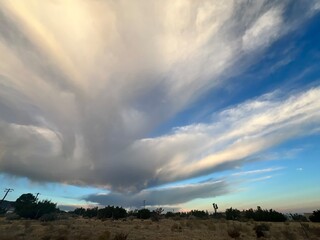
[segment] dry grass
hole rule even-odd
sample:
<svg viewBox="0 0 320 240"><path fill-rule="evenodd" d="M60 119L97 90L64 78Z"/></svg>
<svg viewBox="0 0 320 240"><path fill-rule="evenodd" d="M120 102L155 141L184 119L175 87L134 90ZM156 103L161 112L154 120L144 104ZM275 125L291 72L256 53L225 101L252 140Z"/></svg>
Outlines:
<svg viewBox="0 0 320 240"><path fill-rule="evenodd" d="M73 239L86 240L92 239L103 240L123 239L132 240L159 240L163 239L174 240L184 239L197 240L229 240L233 239L244 240L256 240L257 238L254 228L261 223L249 222L237 222L221 220L214 220L210 219L206 220L188 219L173 220L169 219L163 219L158 222L153 222L150 220L143 221L136 219L129 221L113 221L109 220L103 221L91 219L82 219L84 218L60 220L49 222L44 222L29 220L7 220L4 218L0 218L0 240L29 240L33 239L48 240L69 240ZM267 224L270 228L262 239L286 240L288 239L293 240L306 239L313 240L320 239L320 223L305 223L303 226L298 223L292 222L290 224L284 223L277 223Z"/></svg>

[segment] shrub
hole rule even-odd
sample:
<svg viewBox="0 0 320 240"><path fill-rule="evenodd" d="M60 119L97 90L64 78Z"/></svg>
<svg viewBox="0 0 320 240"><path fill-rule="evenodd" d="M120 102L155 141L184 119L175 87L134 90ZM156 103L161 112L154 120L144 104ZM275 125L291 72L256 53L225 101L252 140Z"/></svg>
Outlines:
<svg viewBox="0 0 320 240"><path fill-rule="evenodd" d="M102 233L98 238L98 240L109 240L110 238L111 233L108 231L106 231Z"/></svg>
<svg viewBox="0 0 320 240"><path fill-rule="evenodd" d="M286 229L282 231L282 235L283 235L285 239L296 240L297 238L297 237L293 232L288 230L289 229Z"/></svg>
<svg viewBox="0 0 320 240"><path fill-rule="evenodd" d="M42 215L39 219L40 221L45 222L53 221L57 219L57 215L52 213L50 213Z"/></svg>
<svg viewBox="0 0 320 240"><path fill-rule="evenodd" d="M55 204L48 200L44 200L37 203L36 206L37 211L36 218L39 217L44 216L42 215L52 214L57 211L56 204Z"/></svg>
<svg viewBox="0 0 320 240"><path fill-rule="evenodd" d="M295 213L297 214L290 214L291 217L293 221L300 222L307 222L308 221L306 217L302 215Z"/></svg>
<svg viewBox="0 0 320 240"><path fill-rule="evenodd" d="M142 209L138 210L138 211L137 215L139 219L149 219L151 217L151 213L149 209Z"/></svg>
<svg viewBox="0 0 320 240"><path fill-rule="evenodd" d="M128 234L122 233L118 233L114 236L113 240L126 240L128 236Z"/></svg>
<svg viewBox="0 0 320 240"><path fill-rule="evenodd" d="M11 213L6 215L6 220L19 220L20 218L20 216L15 213Z"/></svg>
<svg viewBox="0 0 320 240"><path fill-rule="evenodd" d="M258 206L256 210L251 209L243 211L245 218L250 219L252 219L256 221L265 221L278 222L282 222L286 221L286 216L283 214L271 209L270 210L266 210L260 209L262 208Z"/></svg>
<svg viewBox="0 0 320 240"><path fill-rule="evenodd" d="M176 215L174 213L169 211L169 213L168 211L165 215L165 218L172 218Z"/></svg>
<svg viewBox="0 0 320 240"><path fill-rule="evenodd" d="M85 209L81 207L82 208L77 208L72 212L71 213L81 216L85 216L84 215L86 211Z"/></svg>
<svg viewBox="0 0 320 240"><path fill-rule="evenodd" d="M182 231L182 228L180 224L174 223L171 227L171 231L175 231L180 232Z"/></svg>
<svg viewBox="0 0 320 240"><path fill-rule="evenodd" d="M229 220L239 220L241 216L241 212L237 209L233 209L232 207L228 209L226 209L226 219Z"/></svg>
<svg viewBox="0 0 320 240"><path fill-rule="evenodd" d="M208 214L209 216L208 212L206 212L202 210L191 210L190 214L195 217L200 218L204 218L202 219L207 218L208 218Z"/></svg>
<svg viewBox="0 0 320 240"><path fill-rule="evenodd" d="M256 233L257 238L264 237L266 236L266 233L264 233L270 230L270 229L269 225L263 223L263 224L256 225L254 228L254 229Z"/></svg>
<svg viewBox="0 0 320 240"><path fill-rule="evenodd" d="M161 215L164 210L163 208L158 208L153 211L152 212L151 220L154 221L159 221L161 217Z"/></svg>
<svg viewBox="0 0 320 240"><path fill-rule="evenodd" d="M231 228L233 229L230 229L227 231L229 236L232 238L236 239L240 237L240 233L239 229L235 228Z"/></svg>
<svg viewBox="0 0 320 240"><path fill-rule="evenodd" d="M309 217L310 221L315 222L320 222L320 210L313 211L313 214Z"/></svg>

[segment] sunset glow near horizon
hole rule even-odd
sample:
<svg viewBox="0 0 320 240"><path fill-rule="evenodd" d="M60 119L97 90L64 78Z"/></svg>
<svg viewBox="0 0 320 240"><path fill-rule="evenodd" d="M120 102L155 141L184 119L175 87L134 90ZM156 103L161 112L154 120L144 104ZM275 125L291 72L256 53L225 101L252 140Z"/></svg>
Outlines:
<svg viewBox="0 0 320 240"><path fill-rule="evenodd" d="M271 208L284 212L309 212L319 208L320 190L320 0L252 1L166 1L84 1L0 0L0 189L13 188L6 199L13 201L24 193L40 193L39 199L50 199L62 209L93 206L116 205L131 209L140 208L145 200L148 208L163 207L168 210L183 211L194 209L213 211L211 203L217 203L220 211L230 207L244 209L257 207Z"/></svg>

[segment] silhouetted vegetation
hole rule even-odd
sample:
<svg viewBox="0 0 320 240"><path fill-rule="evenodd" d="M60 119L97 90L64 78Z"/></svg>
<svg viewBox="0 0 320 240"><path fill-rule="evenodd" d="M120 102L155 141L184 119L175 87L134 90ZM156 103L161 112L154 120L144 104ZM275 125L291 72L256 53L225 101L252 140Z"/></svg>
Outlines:
<svg viewBox="0 0 320 240"><path fill-rule="evenodd" d="M140 209L139 211L138 209L137 216L139 219L149 219L151 216L151 211L148 209Z"/></svg>
<svg viewBox="0 0 320 240"><path fill-rule="evenodd" d="M262 208L258 206L256 210L251 209L247 210L244 211L244 217L247 219L252 219L256 221L262 221L279 222L283 222L287 220L286 216L285 215L281 213L271 209L270 210L266 210L260 209Z"/></svg>
<svg viewBox="0 0 320 240"><path fill-rule="evenodd" d="M56 204L55 204L48 200L38 201L37 201L35 196L30 193L26 193L28 194L23 194L16 200L15 205L15 211L20 217L33 219L37 219L46 214L50 214L55 212L57 211Z"/></svg>
<svg viewBox="0 0 320 240"><path fill-rule="evenodd" d="M93 208L88 208L86 209L82 208L78 208L71 212L77 215L89 218L93 218L96 217L99 219L105 219L110 218L117 219L124 218L127 216L127 212L124 208L116 206L107 206L104 208L98 209L97 207Z"/></svg>
<svg viewBox="0 0 320 240"><path fill-rule="evenodd" d="M209 215L207 211L199 210L191 210L190 215L194 216L198 218L202 218L203 219L208 218Z"/></svg>
<svg viewBox="0 0 320 240"><path fill-rule="evenodd" d="M170 211L169 211L165 214L165 218L172 218L176 216L176 214Z"/></svg>
<svg viewBox="0 0 320 240"><path fill-rule="evenodd" d="M214 213L209 215L208 211L198 210L192 210L188 212L171 212L169 211L163 214L164 210L163 208L158 208L152 211L145 208L132 210L128 212L124 208L116 206L108 206L99 209L98 207L90 208L85 209L81 207L69 212L70 213L87 218L108 219L110 218L115 219L127 218L125 217L144 219L150 219L154 221L158 221L163 217L177 220L185 218L192 218L208 219L209 217L214 218L224 218L227 220L232 220L245 221L249 220L269 222L283 222L287 220L287 217L283 214L272 209L268 210L258 206L255 210L251 208L250 209L241 211L235 208L230 207L224 212L217 212L217 205L214 205ZM30 193L23 194L18 198L14 204L16 214L20 217L32 219L39 219L42 221L51 221L57 219L57 214L60 210L55 207L57 205L48 200L37 201L36 197ZM290 214L289 220L300 222L305 222L309 220L305 216L298 214ZM314 222L320 222L320 210L315 210L309 219ZM1 212L4 213L5 209Z"/></svg>
<svg viewBox="0 0 320 240"><path fill-rule="evenodd" d="M162 212L165 210L162 208L158 208L154 210L153 209L151 216L151 220L154 221L159 221L161 218Z"/></svg>
<svg viewBox="0 0 320 240"><path fill-rule="evenodd" d="M310 221L315 222L320 222L320 210L313 211L313 214L309 217Z"/></svg>
<svg viewBox="0 0 320 240"><path fill-rule="evenodd" d="M228 209L227 208L225 213L226 215L226 219L229 220L239 220L241 216L241 214L240 210L236 209L233 209L232 207Z"/></svg>
<svg viewBox="0 0 320 240"><path fill-rule="evenodd" d="M294 213L296 214L290 214L290 216L293 221L300 222L307 222L308 220L306 217L300 214Z"/></svg>

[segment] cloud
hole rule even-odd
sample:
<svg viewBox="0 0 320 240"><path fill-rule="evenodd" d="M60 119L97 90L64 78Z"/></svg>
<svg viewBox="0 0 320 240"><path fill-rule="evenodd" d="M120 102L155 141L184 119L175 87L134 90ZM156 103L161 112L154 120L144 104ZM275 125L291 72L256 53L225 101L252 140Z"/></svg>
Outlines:
<svg viewBox="0 0 320 240"><path fill-rule="evenodd" d="M254 170L248 171L246 171L238 172L231 175L235 176L243 176L255 174L259 174L264 173L276 171L283 169L283 167L275 167L273 168L269 168Z"/></svg>
<svg viewBox="0 0 320 240"><path fill-rule="evenodd" d="M242 39L243 43L243 48L246 50L258 49L264 45L267 45L279 36L281 28L282 18L281 8L277 7L279 8L272 9L269 10L257 19L257 20L245 33Z"/></svg>
<svg viewBox="0 0 320 240"><path fill-rule="evenodd" d="M217 181L209 181L201 183L191 184L179 186L170 187L158 189L148 190L144 190L138 193L134 194L129 194L113 193L113 192L106 194L93 194L86 197L87 201L99 203L101 205L120 205L126 207L141 207L144 200L146 201L146 205L151 206L162 205L175 205L187 202L196 198L205 198L214 197L222 195L229 193L230 189L227 183L222 180Z"/></svg>
<svg viewBox="0 0 320 240"><path fill-rule="evenodd" d="M230 76L237 74L249 67L255 57L285 33L278 29L288 29L288 20L283 17L287 5L268 1L261 1L248 4L243 1L158 1L125 2L85 1L27 1L2 1L0 12L0 104L0 171L8 174L27 177L32 180L96 186L112 190L108 199L116 198L120 194L138 194L128 198L132 204L145 193L152 200L147 188L231 168L246 161L254 155L288 139L313 133L319 120L319 87L281 97L274 93L233 106L212 116L212 121L208 123L195 123L185 126L179 126L169 133L157 137L147 138L155 129L183 110L208 91L224 84ZM188 198L187 190L175 189L181 191L184 200ZM302 20L307 17L300 13L297 18Z"/></svg>

